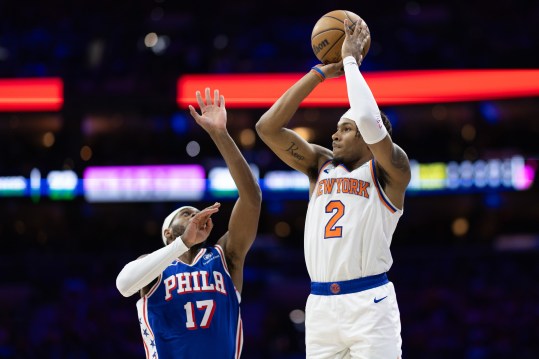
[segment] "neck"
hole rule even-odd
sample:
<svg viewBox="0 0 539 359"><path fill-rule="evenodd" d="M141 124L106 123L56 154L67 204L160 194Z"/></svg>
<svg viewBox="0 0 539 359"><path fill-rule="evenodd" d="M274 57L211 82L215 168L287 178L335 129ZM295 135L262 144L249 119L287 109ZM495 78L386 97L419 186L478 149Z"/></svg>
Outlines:
<svg viewBox="0 0 539 359"><path fill-rule="evenodd" d="M193 246L186 252L179 257L179 259L183 262L188 264L192 264L193 261L199 252L203 247L202 243Z"/></svg>
<svg viewBox="0 0 539 359"><path fill-rule="evenodd" d="M369 161L373 158L372 154L369 153L368 155L365 155L354 161L344 161L335 159L334 158L332 162L334 166L337 166L341 164L345 166L348 170L352 171L360 167L364 164Z"/></svg>

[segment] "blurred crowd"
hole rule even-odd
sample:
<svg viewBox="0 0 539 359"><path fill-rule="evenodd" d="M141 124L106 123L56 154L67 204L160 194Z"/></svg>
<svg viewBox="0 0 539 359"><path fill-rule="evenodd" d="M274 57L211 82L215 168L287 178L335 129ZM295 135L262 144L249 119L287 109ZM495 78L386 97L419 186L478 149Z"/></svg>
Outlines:
<svg viewBox="0 0 539 359"><path fill-rule="evenodd" d="M113 3L102 1L72 1L53 0L47 2L29 1L22 6L15 2L0 2L0 13L4 15L0 31L0 77L59 76L106 82L118 77L133 81L132 85L150 85L155 91L168 74L174 78L180 73L251 72L284 72L305 71L314 60L310 46L310 35L315 22L325 13L338 9L349 10L359 15L368 23L372 36L372 45L366 67L376 69L475 68L534 68L537 64L536 45L539 41L539 33L533 24L539 16L539 6L536 1L522 0L517 4L507 0L499 1L495 7L483 0L461 2L397 0L383 4L369 2L359 3L337 0L330 3L299 3L293 8L288 2L280 0L265 4L256 4L247 0L196 2L180 2L161 0L118 1ZM163 37L157 48L146 46L152 42L144 37L151 32Z"/></svg>

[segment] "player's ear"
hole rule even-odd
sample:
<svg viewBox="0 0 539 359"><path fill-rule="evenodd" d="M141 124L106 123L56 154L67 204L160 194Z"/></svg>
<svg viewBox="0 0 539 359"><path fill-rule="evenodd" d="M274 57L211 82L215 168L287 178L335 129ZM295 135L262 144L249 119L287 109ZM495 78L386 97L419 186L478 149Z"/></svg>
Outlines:
<svg viewBox="0 0 539 359"><path fill-rule="evenodd" d="M172 235L172 230L169 228L167 228L163 231L165 238L170 239L170 238Z"/></svg>

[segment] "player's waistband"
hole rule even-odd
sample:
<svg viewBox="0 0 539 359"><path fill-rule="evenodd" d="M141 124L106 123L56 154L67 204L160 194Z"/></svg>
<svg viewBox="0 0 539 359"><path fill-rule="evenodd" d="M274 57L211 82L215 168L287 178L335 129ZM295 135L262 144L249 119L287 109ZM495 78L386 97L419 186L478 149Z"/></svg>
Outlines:
<svg viewBox="0 0 539 359"><path fill-rule="evenodd" d="M311 294L320 295L337 295L355 293L381 286L389 282L386 272L378 275L369 276L345 281L327 282L311 282Z"/></svg>

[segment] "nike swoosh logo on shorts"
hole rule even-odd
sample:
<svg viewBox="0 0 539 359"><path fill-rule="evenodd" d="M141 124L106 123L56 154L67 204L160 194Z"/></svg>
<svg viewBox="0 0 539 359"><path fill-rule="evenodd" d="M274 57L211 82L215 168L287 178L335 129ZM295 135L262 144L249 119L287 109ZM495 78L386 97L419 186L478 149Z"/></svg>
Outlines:
<svg viewBox="0 0 539 359"><path fill-rule="evenodd" d="M378 300L375 296L374 300L374 303L378 303L385 299L386 298L388 297L386 296L384 297L383 297L379 299Z"/></svg>

